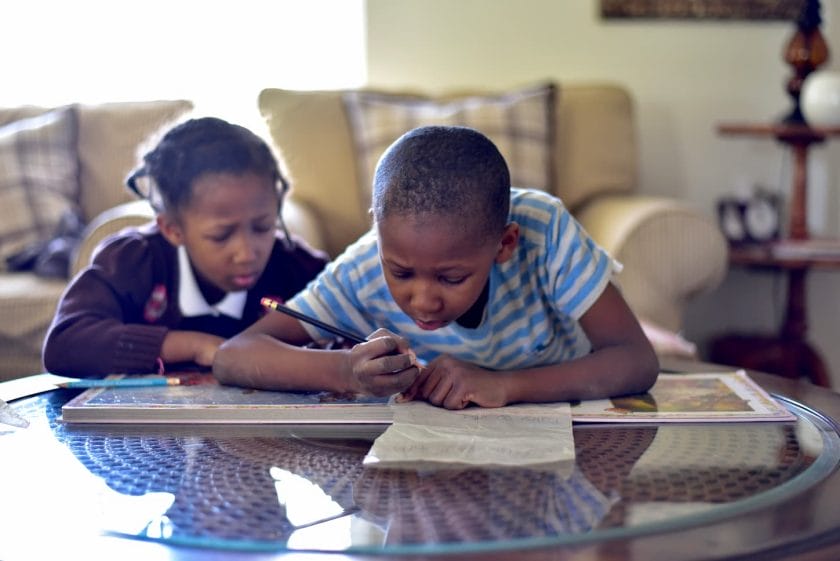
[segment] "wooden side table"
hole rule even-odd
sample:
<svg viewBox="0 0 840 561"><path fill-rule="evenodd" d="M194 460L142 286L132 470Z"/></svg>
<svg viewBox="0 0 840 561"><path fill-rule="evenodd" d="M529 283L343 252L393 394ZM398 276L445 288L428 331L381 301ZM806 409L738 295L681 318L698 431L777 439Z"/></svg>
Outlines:
<svg viewBox="0 0 840 561"><path fill-rule="evenodd" d="M784 272L788 279L786 310L784 319L778 334L770 336L729 334L712 341L709 352L711 361L770 372L791 378L806 377L816 384L827 387L831 386L828 370L818 352L807 342L806 281L807 270L815 267L840 268L840 240L812 240L807 229L807 159L810 146L824 142L829 136L840 135L840 127L826 128L814 128L801 123L751 124L722 124L717 128L720 134L774 138L783 144L791 147L793 154L793 182L791 199L789 205L789 225L787 237L781 240L762 244L734 245L730 248L730 262L734 265L769 269Z"/></svg>

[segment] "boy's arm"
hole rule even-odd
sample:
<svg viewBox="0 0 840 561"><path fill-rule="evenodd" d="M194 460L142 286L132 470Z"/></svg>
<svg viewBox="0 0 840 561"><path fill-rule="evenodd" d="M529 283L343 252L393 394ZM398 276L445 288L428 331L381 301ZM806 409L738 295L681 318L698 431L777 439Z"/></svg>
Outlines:
<svg viewBox="0 0 840 561"><path fill-rule="evenodd" d="M592 352L575 360L515 371L488 371L448 356L440 357L426 367L413 387L406 392L410 398L421 397L435 404L454 409L463 408L471 402L487 407L496 407L517 402L547 402L605 398L618 395L644 392L652 386L658 374L659 366L655 353L634 315L617 289L609 282L604 291L579 320L592 345Z"/></svg>
<svg viewBox="0 0 840 561"><path fill-rule="evenodd" d="M270 390L308 390L375 394L383 396L402 391L412 383L417 374L408 354L390 354L400 346L398 339L390 336L377 337L348 349L330 350L313 349L297 346L312 341L298 320L284 314L268 314L241 333L223 343L216 353L213 363L213 373L221 383Z"/></svg>
<svg viewBox="0 0 840 561"><path fill-rule="evenodd" d="M522 401L565 401L583 399L598 399L625 394L640 393L648 390L655 382L659 372L658 358L635 316L618 290L612 283L608 283L604 291L579 320L592 345L592 352L575 360L519 372L510 372L506 385L509 402Z"/></svg>

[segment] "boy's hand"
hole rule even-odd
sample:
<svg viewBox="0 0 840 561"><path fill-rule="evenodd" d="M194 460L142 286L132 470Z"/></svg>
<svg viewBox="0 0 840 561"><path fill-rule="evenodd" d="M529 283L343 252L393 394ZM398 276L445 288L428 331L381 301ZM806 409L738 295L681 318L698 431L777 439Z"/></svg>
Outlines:
<svg viewBox="0 0 840 561"><path fill-rule="evenodd" d="M424 399L435 405L451 409L463 409L471 402L483 407L500 407L507 404L507 399L500 374L495 374L471 364L454 358L448 355L442 355L423 368L420 374L409 389L404 392L403 401L419 398Z"/></svg>
<svg viewBox="0 0 840 561"><path fill-rule="evenodd" d="M373 333L366 342L355 345L350 351L350 368L353 384L364 393L380 396L385 396L400 392L412 385L419 373L406 341L386 330L380 329Z"/></svg>

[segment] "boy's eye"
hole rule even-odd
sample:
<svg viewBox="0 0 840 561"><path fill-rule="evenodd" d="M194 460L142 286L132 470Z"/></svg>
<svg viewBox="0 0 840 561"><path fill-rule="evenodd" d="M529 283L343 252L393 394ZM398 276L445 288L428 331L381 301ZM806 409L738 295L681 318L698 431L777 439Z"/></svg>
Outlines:
<svg viewBox="0 0 840 561"><path fill-rule="evenodd" d="M461 276L457 277L440 277L440 281L446 284L455 285L461 284L466 280L467 276Z"/></svg>
<svg viewBox="0 0 840 561"><path fill-rule="evenodd" d="M410 278L411 274L409 271L401 270L391 270L391 274L394 278L401 279L405 279Z"/></svg>

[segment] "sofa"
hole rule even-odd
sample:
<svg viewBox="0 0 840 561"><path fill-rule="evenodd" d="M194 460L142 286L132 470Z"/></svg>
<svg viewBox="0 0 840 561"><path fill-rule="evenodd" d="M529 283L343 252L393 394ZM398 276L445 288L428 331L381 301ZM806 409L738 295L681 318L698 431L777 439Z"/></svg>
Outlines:
<svg viewBox="0 0 840 561"><path fill-rule="evenodd" d="M183 100L90 104L73 104L53 108L29 106L0 108L0 282L0 381L42 371L41 346L58 300L68 281L66 273L45 275L28 270L12 270L6 260L30 247L47 242L62 219L71 214L85 229L80 234L83 239L95 231L97 240L108 230L100 217L132 199L122 181L137 161L138 151L153 133L191 110L193 103ZM86 262L89 252L79 262ZM140 208L129 204L126 209Z"/></svg>
<svg viewBox="0 0 840 561"><path fill-rule="evenodd" d="M619 286L660 354L691 355L692 344L680 338L686 303L695 296L718 286L727 271L727 245L713 218L675 199L642 195L638 180L638 144L632 95L621 85L609 83L544 83L503 92L467 91L434 94L376 89L337 91L297 91L268 88L259 93L258 106L266 126L264 133L279 155L293 186L282 211L288 229L334 257L369 227L370 176L380 153L400 132L421 124L446 123L476 126L495 141L511 166L512 178L517 186L541 188L559 196L596 241L623 264ZM0 280L5 300L17 298L18 320L0 319L4 333L26 334L26 345L18 348L12 373L20 374L40 368L37 357L42 335L64 283L14 276ZM121 202L126 195L119 188L122 173L101 186L111 197L86 210L91 219L74 259L74 272L86 264L98 243L113 231L150 220L154 214L144 201ZM4 363L12 348L3 342ZM21 287L12 295L12 280Z"/></svg>

